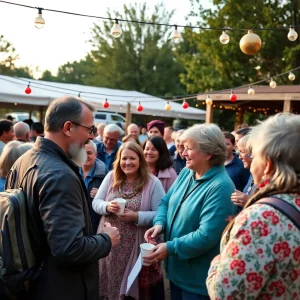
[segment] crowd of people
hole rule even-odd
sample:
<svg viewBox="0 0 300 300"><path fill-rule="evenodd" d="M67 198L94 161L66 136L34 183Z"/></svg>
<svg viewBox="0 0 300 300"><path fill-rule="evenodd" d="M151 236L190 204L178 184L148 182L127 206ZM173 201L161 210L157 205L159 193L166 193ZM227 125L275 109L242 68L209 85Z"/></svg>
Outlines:
<svg viewBox="0 0 300 300"><path fill-rule="evenodd" d="M186 129L176 131L162 120L153 120L145 126L130 124L125 131L116 124L94 124L92 106L77 98L63 96L50 104L45 117L45 134L42 123L32 124L0 119L0 191L10 188L20 188L20 182L27 199L28 230L33 251L40 269L30 292L21 290L15 299L101 299L105 300L132 299L165 299L167 278L170 285L171 300L238 299L300 299L300 163L298 157L300 146L300 117L292 114L278 114L252 127L247 126L232 132L224 132L215 124L196 124ZM155 245L153 252L141 258L145 264L128 290L128 277L140 255L140 244L146 242ZM126 199L125 209L120 207L119 199Z"/></svg>

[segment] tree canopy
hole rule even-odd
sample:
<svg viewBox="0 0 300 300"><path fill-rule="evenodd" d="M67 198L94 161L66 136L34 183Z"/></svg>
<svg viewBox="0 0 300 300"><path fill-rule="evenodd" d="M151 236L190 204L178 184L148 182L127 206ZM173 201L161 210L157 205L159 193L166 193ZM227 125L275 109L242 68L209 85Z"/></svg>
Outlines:
<svg viewBox="0 0 300 300"><path fill-rule="evenodd" d="M183 33L183 41L176 51L176 57L183 65L186 72L181 74L181 81L186 87L188 93L195 93L232 87L242 85L268 78L274 75L287 71L300 65L300 49L299 38L294 42L288 41L287 36L288 30L271 30L253 31L261 37L263 43L262 47L257 55L249 56L242 53L239 47L239 41L246 32L236 31L228 31L230 38L229 44L224 45L219 42L219 37L222 32L217 30L201 30L197 32L187 28ZM300 1L296 0L291 1L275 0L254 0L250 1L236 0L215 0L211 2L215 5L210 9L204 9L199 0L190 0L193 7L191 15L199 17L198 25L203 27L226 28L276 28L284 26L299 25ZM285 77L276 78L277 84L293 84ZM294 82L300 82L300 75Z"/></svg>
<svg viewBox="0 0 300 300"><path fill-rule="evenodd" d="M174 55L173 46L169 38L170 32L163 26L144 25L135 23L125 23L120 24L123 31L121 37L117 38L112 37L110 33L113 22L107 21L94 25L90 42L94 49L83 59L78 62L68 63L60 67L57 75L56 80L64 82L75 83L119 89L134 90L158 96L181 94L185 93L184 86L180 83L179 74L185 71ZM119 14L112 14L109 10L107 13L108 17L114 16L118 18L145 21L150 21L158 23L169 23L174 12L167 12L162 4L159 4L154 7L154 11L150 12L146 4L140 5L136 4L123 7L123 12ZM41 79L49 78L49 73L45 73Z"/></svg>

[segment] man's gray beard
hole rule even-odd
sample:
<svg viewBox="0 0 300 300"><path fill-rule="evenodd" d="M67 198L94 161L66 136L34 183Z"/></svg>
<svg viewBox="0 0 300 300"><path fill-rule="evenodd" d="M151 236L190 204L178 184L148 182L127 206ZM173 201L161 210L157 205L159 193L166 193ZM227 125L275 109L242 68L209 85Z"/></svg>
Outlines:
<svg viewBox="0 0 300 300"><path fill-rule="evenodd" d="M74 162L76 164L80 167L86 162L87 158L87 154L85 148L86 147L81 147L77 144L70 144L68 148L68 155Z"/></svg>

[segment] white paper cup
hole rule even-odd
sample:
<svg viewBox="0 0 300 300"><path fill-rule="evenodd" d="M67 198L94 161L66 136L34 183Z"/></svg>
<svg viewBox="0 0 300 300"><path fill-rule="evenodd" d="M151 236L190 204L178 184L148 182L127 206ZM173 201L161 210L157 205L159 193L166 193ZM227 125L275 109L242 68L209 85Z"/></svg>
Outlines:
<svg viewBox="0 0 300 300"><path fill-rule="evenodd" d="M117 202L120 207L120 210L117 214L116 212L117 215L125 213L124 212L126 201L126 200L122 198L117 198L113 200L113 201Z"/></svg>
<svg viewBox="0 0 300 300"><path fill-rule="evenodd" d="M155 245L154 245L150 243L142 243L141 245L140 243L141 253L141 257L143 258L145 256L150 254L154 252ZM151 264L147 264L143 262L143 265L148 266Z"/></svg>

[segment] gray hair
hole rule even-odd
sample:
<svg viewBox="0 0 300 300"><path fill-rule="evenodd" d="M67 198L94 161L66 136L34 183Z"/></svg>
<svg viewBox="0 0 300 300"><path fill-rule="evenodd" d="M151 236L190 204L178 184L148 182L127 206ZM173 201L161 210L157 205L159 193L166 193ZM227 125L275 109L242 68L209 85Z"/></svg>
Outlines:
<svg viewBox="0 0 300 300"><path fill-rule="evenodd" d="M276 189L283 191L287 191L294 187L297 187L297 178L300 174L300 162L299 158L300 148L300 116L291 114L280 113L267 119L260 124L253 128L248 142L252 145L255 150L255 154L260 156L264 160L268 159L272 161L274 174L272 176L272 182L275 186Z"/></svg>
<svg viewBox="0 0 300 300"><path fill-rule="evenodd" d="M252 135L248 133L248 134L239 139L238 143L237 144L238 148L240 146L238 145L245 147L246 151L249 151L247 152L252 153L252 145L250 141L249 142L250 138L250 135Z"/></svg>
<svg viewBox="0 0 300 300"><path fill-rule="evenodd" d="M172 134L172 138L175 142L181 135L182 137L182 134L186 131L184 129L180 129L182 130L174 131ZM173 137L174 134L174 139Z"/></svg>
<svg viewBox="0 0 300 300"><path fill-rule="evenodd" d="M64 96L53 101L49 106L46 112L45 121L45 131L52 132L57 132L61 130L67 121L72 121L77 123L81 123L82 113L82 106L85 105L90 111L94 111L94 107L84 101L80 99L69 96Z"/></svg>
<svg viewBox="0 0 300 300"><path fill-rule="evenodd" d="M214 124L204 123L206 124L197 124L189 128L182 134L180 139L184 142L189 139L193 140L197 143L199 151L204 154L213 154L209 161L212 166L216 166L223 165L225 161L226 155L226 148L225 139L224 135L218 126Z"/></svg>
<svg viewBox="0 0 300 300"><path fill-rule="evenodd" d="M104 134L108 132L118 132L120 135L120 137L123 133L123 131L118 125L114 124L108 124L110 125L106 125L104 129Z"/></svg>
<svg viewBox="0 0 300 300"><path fill-rule="evenodd" d="M0 177L6 177L8 173L8 172L18 158L22 155L19 149L17 148L23 143L19 141L11 141L6 144L3 149L2 153L0 157Z"/></svg>
<svg viewBox="0 0 300 300"><path fill-rule="evenodd" d="M89 140L89 142L87 144L93 145L92 146L94 150L94 152L97 152L97 147L96 143L92 142L94 141Z"/></svg>
<svg viewBox="0 0 300 300"><path fill-rule="evenodd" d="M17 138L26 136L30 130L30 128L28 124L24 122L17 122L13 127L14 133L16 137Z"/></svg>

